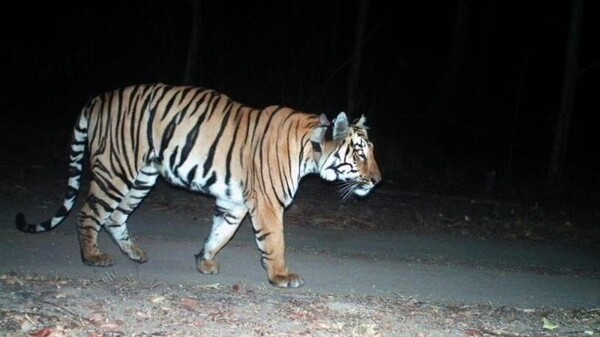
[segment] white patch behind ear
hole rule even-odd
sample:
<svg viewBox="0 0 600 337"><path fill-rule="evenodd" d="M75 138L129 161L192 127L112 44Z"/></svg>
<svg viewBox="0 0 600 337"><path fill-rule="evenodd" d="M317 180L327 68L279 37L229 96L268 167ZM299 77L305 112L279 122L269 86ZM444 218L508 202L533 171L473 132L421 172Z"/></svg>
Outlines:
<svg viewBox="0 0 600 337"><path fill-rule="evenodd" d="M329 126L330 124L330 122L325 114L324 113L319 116L320 122L320 126Z"/></svg>
<svg viewBox="0 0 600 337"><path fill-rule="evenodd" d="M313 130L311 137L311 141L320 145L322 145L324 141L326 131L326 127L331 124L330 123L325 114L321 114L320 117L320 125Z"/></svg>
<svg viewBox="0 0 600 337"><path fill-rule="evenodd" d="M340 112L337 116L334 121L333 136L334 141L338 141L345 138L348 134L350 130L350 129L347 117L345 113L346 112Z"/></svg>

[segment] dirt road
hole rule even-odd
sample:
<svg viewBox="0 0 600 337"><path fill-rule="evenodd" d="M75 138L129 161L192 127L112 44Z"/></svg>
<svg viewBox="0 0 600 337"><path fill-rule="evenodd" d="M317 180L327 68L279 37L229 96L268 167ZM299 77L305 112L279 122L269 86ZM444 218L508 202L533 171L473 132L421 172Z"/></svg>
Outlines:
<svg viewBox="0 0 600 337"><path fill-rule="evenodd" d="M386 328L370 326L367 312L381 310L380 306L365 307L364 298L376 298L383 303L404 301L393 310L398 314L406 310L406 303L428 303L436 308L461 307L478 308L479 313L501 308L546 314L555 310L573 310L591 315L591 323L576 331L597 331L600 320L597 309L600 304L600 258L587 248L557 243L496 239L459 235L415 233L385 225L381 228L332 226L326 220L314 220L340 212L340 208L328 209L327 202L316 202L322 209L317 213L303 209L315 203L314 196L329 193L331 198L337 198L334 191L322 192L318 181L311 181L303 187L309 192L298 195L297 205L288 210L286 234L290 269L301 274L307 282L303 288L295 290L277 290L268 285L247 220L218 257L221 264L221 274L205 275L196 272L194 258L210 228L212 202L209 198L193 195L161 184L130 219L130 231L134 239L150 254L150 262L139 266L120 254L105 232L101 234L100 247L117 257L117 265L110 268L95 268L84 266L80 259L73 214L55 231L35 235L19 233L14 226L14 217L17 211L26 211L29 221L40 221L52 214L60 199L60 179L54 179L50 189L42 184L19 185L24 192L0 199L0 274L22 280L5 284L3 294L8 297L10 287L19 284L26 290L29 277L33 285L41 282L34 277L50 280L50 289L63 281L63 287L79 289L81 296L92 303L99 290L76 285L76 279L102 283L101 289L111 289L111 282L134 293L149 285L159 284L168 287L210 289L224 287L234 294L220 293L225 298L231 298L241 289L254 289L252 293L267 297L313 298L312 305L324 299L335 299L329 306L348 306L351 302L359 324L343 326L374 335L405 335L399 331L432 335L463 335L472 330L482 334L493 330L458 325L437 330L425 320L404 326L405 331L393 324ZM535 323L527 319L520 323L522 329L552 334L553 330L544 330L537 315ZM395 206L388 203L385 210L369 212L382 216L377 221L401 221L395 217L381 218L394 212ZM376 207L373 200L358 200L345 205L346 209ZM314 329L321 331L343 334L343 329ZM342 301L342 298L362 298L362 303ZM345 321L336 316L325 324ZM145 303L155 295L145 294ZM276 328L289 325L287 321L279 324Z"/></svg>
<svg viewBox="0 0 600 337"><path fill-rule="evenodd" d="M592 277L600 268L600 259L577 249L557 245L485 240L456 236L411 235L393 231L369 231L287 226L286 233L290 268L303 276L307 282L303 290L323 294L350 294L412 297L424 301L477 304L488 303L500 306L534 307L538 306L589 307L600 305L600 277ZM72 218L53 232L35 235L19 233L12 224L16 205L4 205L0 213L0 221L3 225L0 236L0 272L13 271L92 278L100 278L109 273L122 277L176 284L198 285L218 283L227 284L239 283L254 286L268 286L266 275L259 262L259 254L255 246L249 223L244 223L234 238L218 257L222 267L219 275L204 275L197 272L193 255L197 254L210 226L194 219L195 214L172 214L150 209L136 213L130 225L137 242L151 255L148 264L137 265L120 254L115 244L110 241L107 234L102 234L101 248L119 258L114 268L92 268L81 264L78 242ZM41 219L49 212L44 209L29 213L29 219Z"/></svg>

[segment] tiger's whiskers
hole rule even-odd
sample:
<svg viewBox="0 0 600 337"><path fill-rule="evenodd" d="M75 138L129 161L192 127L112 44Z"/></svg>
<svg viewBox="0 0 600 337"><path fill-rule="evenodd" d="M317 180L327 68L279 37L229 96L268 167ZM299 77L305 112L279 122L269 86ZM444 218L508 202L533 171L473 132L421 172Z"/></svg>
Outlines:
<svg viewBox="0 0 600 337"><path fill-rule="evenodd" d="M359 186L360 185L356 182L352 181L340 181L339 183L340 187L338 191L341 195L343 201L347 200Z"/></svg>

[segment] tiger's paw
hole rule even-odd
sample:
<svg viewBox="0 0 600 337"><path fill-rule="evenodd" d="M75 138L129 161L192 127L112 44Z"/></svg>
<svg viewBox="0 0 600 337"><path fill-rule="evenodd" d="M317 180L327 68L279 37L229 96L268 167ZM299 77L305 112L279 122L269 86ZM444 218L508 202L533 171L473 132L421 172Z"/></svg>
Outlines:
<svg viewBox="0 0 600 337"><path fill-rule="evenodd" d="M147 253L142 249L136 246L132 249L132 252L128 254L129 258L134 261L138 263L142 264L147 262L149 258Z"/></svg>
<svg viewBox="0 0 600 337"><path fill-rule="evenodd" d="M277 275L270 279L269 281L272 285L283 288L296 288L301 287L304 283L302 277L296 274L291 273L287 275Z"/></svg>
<svg viewBox="0 0 600 337"><path fill-rule="evenodd" d="M103 267L107 267L115 265L115 261L111 255L103 253L100 254L90 255L82 257L84 264L90 266Z"/></svg>
<svg viewBox="0 0 600 337"><path fill-rule="evenodd" d="M199 259L197 263L197 268L201 273L208 274L215 274L219 273L219 263L213 260L205 260Z"/></svg>

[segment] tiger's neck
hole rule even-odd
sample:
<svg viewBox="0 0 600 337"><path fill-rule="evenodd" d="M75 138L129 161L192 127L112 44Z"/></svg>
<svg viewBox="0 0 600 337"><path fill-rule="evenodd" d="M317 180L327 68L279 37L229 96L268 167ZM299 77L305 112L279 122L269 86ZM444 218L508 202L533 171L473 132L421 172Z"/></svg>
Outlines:
<svg viewBox="0 0 600 337"><path fill-rule="evenodd" d="M301 177L303 177L309 174L318 174L320 169L321 160L323 157L323 152L321 145L317 143L318 144L311 143L308 148L305 149L303 157L304 157L300 167Z"/></svg>
<svg viewBox="0 0 600 337"><path fill-rule="evenodd" d="M321 146L322 150L318 157L318 161L314 161L314 173L317 173L323 179L327 181L335 181L338 177L334 174L335 170L330 167L331 165L327 163L330 156L334 155L333 152L336 151L336 145L334 141L329 140L324 142Z"/></svg>

